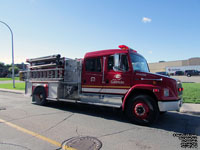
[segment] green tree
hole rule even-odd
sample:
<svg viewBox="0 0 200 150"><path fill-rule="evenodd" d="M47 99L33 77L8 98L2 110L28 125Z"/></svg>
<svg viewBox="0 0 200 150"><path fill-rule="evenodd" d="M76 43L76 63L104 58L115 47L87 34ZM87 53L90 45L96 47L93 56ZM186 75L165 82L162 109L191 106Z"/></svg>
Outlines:
<svg viewBox="0 0 200 150"><path fill-rule="evenodd" d="M16 75L19 71L19 68L15 66L14 67L14 72ZM9 67L8 71L11 73L12 73L12 67Z"/></svg>
<svg viewBox="0 0 200 150"><path fill-rule="evenodd" d="M11 67L13 65L6 64L6 67L7 69Z"/></svg>
<svg viewBox="0 0 200 150"><path fill-rule="evenodd" d="M3 67L5 66L3 62L0 62L0 67L4 68Z"/></svg>

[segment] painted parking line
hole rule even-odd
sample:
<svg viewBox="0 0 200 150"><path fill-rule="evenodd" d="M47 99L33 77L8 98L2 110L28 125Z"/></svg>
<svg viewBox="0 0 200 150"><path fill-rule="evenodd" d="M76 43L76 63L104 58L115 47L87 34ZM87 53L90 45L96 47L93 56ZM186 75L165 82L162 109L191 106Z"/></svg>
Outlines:
<svg viewBox="0 0 200 150"><path fill-rule="evenodd" d="M20 131L33 136L39 139L47 142L58 147L62 147L63 150L78 150L76 149L65 145L64 148L61 143L58 142L46 137L34 132L21 127L12 123L6 121L2 119L0 119L0 123L3 123L7 125Z"/></svg>

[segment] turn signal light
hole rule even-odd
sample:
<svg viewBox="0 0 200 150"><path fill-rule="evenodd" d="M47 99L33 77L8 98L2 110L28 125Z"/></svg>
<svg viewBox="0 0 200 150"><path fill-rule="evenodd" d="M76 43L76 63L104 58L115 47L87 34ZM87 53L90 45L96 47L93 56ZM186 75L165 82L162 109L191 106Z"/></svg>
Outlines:
<svg viewBox="0 0 200 150"><path fill-rule="evenodd" d="M178 88L179 93L180 92L184 90L183 88Z"/></svg>
<svg viewBox="0 0 200 150"><path fill-rule="evenodd" d="M153 90L154 93L158 93L159 91L160 90L156 88L154 89Z"/></svg>

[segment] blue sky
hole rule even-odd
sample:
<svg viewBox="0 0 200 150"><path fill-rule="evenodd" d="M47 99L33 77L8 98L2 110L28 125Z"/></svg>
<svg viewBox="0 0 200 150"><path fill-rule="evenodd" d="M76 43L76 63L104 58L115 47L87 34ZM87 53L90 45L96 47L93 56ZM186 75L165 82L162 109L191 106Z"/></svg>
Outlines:
<svg viewBox="0 0 200 150"><path fill-rule="evenodd" d="M193 57L200 57L200 0L0 0L0 20L6 22L12 28L14 35L14 40L15 62L18 63L25 62L26 58L31 58L59 53L63 56L71 58L82 58L86 52L107 49L117 48L119 44L124 44L136 50L146 58L148 62L169 61L187 59ZM0 23L0 61L10 65L11 62L11 42L9 30L4 25Z"/></svg>

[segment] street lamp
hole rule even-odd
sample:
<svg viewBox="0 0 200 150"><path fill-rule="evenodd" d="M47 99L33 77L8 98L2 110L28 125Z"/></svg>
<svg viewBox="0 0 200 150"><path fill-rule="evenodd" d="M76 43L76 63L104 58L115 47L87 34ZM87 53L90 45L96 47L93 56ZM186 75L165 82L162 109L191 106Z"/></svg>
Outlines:
<svg viewBox="0 0 200 150"><path fill-rule="evenodd" d="M15 88L15 84L14 71L14 51L13 38L13 33L10 27L9 26L9 25L2 21L0 21L0 23L2 23L6 26L7 26L10 31L11 35L12 49L12 74L13 84L13 88Z"/></svg>

